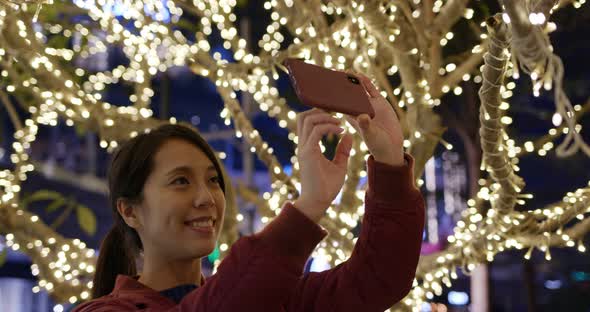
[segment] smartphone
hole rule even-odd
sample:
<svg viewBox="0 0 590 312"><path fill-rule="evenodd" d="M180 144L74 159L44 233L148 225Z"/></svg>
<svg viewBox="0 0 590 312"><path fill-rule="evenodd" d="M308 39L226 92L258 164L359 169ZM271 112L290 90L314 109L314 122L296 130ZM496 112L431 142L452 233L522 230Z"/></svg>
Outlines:
<svg viewBox="0 0 590 312"><path fill-rule="evenodd" d="M288 58L282 63L288 70L291 83L298 97L302 103L307 106L319 108L329 112L338 112L356 117L357 116L365 113L374 119L375 113L366 91L359 80L355 77L344 72L331 70L317 65L307 63L300 59Z"/></svg>

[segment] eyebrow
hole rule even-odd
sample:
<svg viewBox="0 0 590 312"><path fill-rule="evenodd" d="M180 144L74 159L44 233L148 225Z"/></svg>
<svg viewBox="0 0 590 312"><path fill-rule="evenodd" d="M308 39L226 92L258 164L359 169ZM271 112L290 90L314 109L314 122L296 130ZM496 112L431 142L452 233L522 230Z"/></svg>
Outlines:
<svg viewBox="0 0 590 312"><path fill-rule="evenodd" d="M185 165L184 166L180 166L173 169L169 171L166 175L168 177L178 172L191 172L192 167ZM214 165L210 165L206 170L207 172L212 171L217 171L215 166Z"/></svg>

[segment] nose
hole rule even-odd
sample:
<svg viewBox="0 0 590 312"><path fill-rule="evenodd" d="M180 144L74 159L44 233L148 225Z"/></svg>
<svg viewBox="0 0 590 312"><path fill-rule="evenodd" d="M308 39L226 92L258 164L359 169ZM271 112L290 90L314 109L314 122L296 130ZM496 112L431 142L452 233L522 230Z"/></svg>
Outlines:
<svg viewBox="0 0 590 312"><path fill-rule="evenodd" d="M214 205L215 204L212 192L208 187L204 186L200 186L197 192L196 193L194 200L193 205L198 208L201 207L209 207Z"/></svg>

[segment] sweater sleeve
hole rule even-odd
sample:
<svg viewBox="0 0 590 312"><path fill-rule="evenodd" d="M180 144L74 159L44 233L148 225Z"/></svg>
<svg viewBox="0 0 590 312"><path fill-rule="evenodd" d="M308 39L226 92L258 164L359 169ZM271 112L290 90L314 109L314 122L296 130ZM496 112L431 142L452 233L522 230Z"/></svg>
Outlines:
<svg viewBox="0 0 590 312"><path fill-rule="evenodd" d="M411 288L419 259L425 212L423 199L419 190L414 186L413 169L413 158L406 153L406 164L398 167L376 162L371 154L368 160L368 179L369 187L365 196L365 214L363 218L360 235L350 258L341 264L327 271L310 273L300 280L289 301L287 311L352 311L383 312L408 294Z"/></svg>
<svg viewBox="0 0 590 312"><path fill-rule="evenodd" d="M311 253L317 244L327 233L318 225L309 219L287 201L280 214L260 232L248 237L243 237L234 244L231 251L221 263L216 274L207 281L204 286L184 298L179 305L179 311L197 311L196 306L208 308L199 311L279 311L285 304L302 276L305 263Z"/></svg>

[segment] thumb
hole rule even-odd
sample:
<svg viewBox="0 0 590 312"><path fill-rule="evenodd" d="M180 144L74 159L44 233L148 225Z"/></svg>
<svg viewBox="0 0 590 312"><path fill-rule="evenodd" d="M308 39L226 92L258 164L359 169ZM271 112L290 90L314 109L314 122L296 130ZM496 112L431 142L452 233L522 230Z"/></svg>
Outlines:
<svg viewBox="0 0 590 312"><path fill-rule="evenodd" d="M345 119L356 131L357 132L361 132L360 127L358 123L358 119L348 115L344 115Z"/></svg>
<svg viewBox="0 0 590 312"><path fill-rule="evenodd" d="M352 134L346 133L341 139L336 148L335 155L334 160L333 158L333 163L341 167L347 167L350 153L352 147L353 139Z"/></svg>
<svg viewBox="0 0 590 312"><path fill-rule="evenodd" d="M357 117L357 121L363 135L368 134L371 130L371 124L372 122L370 117L366 114L362 114Z"/></svg>

